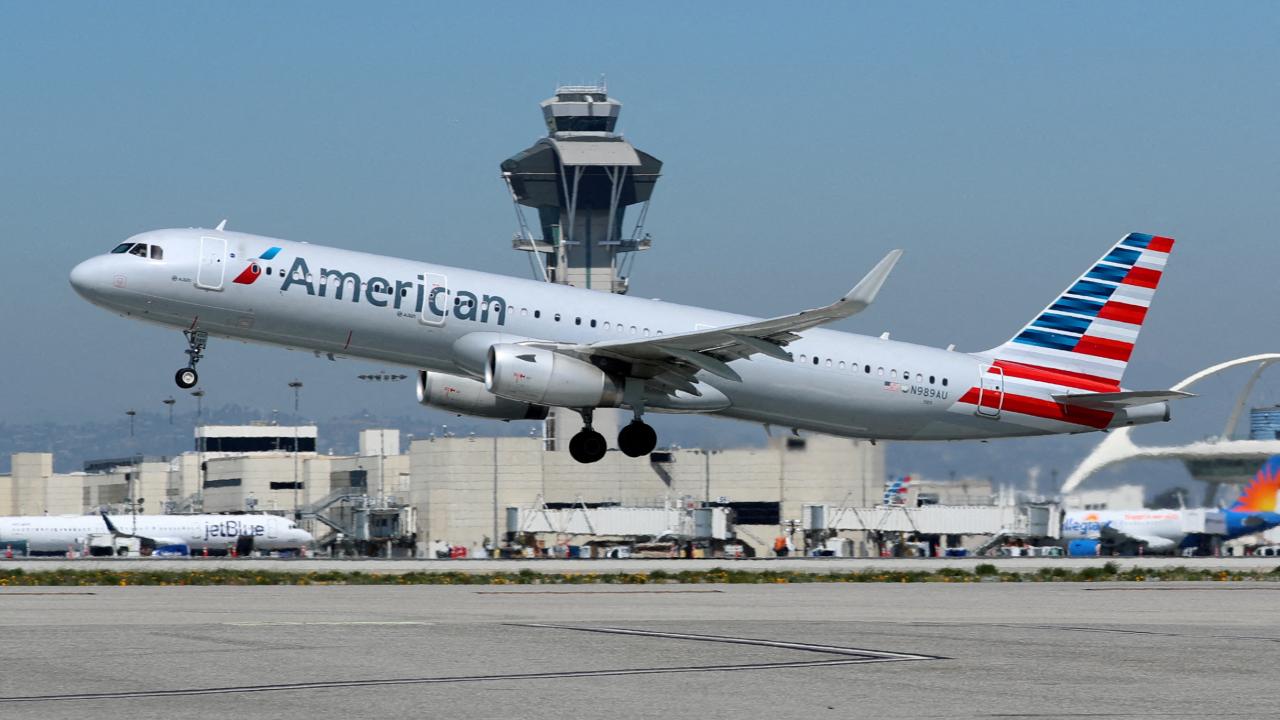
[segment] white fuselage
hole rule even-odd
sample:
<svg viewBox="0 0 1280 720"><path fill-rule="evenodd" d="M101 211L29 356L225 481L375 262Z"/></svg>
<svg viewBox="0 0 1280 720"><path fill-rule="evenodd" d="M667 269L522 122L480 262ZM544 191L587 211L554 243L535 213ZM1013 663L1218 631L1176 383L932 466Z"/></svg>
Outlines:
<svg viewBox="0 0 1280 720"><path fill-rule="evenodd" d="M254 549L265 550L297 549L306 546L313 538L288 518L265 514L223 515L212 514L194 515L111 515L111 521L119 533L152 539L159 545L184 545L194 551L208 550L223 550L235 546L240 536L252 537ZM111 534L106 521L99 515L77 516L26 516L0 517L0 551L4 550L6 544L25 542L31 552L61 552L85 546L90 537Z"/></svg>
<svg viewBox="0 0 1280 720"><path fill-rule="evenodd" d="M752 318L719 311L234 232L192 229L152 231L130 239L163 247L163 260L112 253L88 259L72 272L72 284L86 299L123 315L179 328L196 328L220 336L482 379L486 351L493 343L544 340L585 344L610 339L639 339L746 322ZM741 382L701 372L697 381L715 389L702 396L647 401L647 410L706 413L851 437L890 439L939 440L1082 432L1162 419L1164 406L1090 414L1087 420L1061 416L1048 388L1001 377L994 387L988 357L824 329L811 329L787 346L794 362L760 356L733 363ZM979 410L981 393L988 393L987 405Z"/></svg>

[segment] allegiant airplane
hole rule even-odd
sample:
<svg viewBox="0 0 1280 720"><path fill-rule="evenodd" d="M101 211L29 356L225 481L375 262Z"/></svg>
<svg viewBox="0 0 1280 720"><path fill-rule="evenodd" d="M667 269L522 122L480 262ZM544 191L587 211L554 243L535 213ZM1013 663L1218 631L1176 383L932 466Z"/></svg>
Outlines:
<svg viewBox="0 0 1280 720"><path fill-rule="evenodd" d="M856 438L906 440L959 440L1085 432L1169 420L1168 400L1186 396L1185 392L1125 390L1119 385L1174 242L1165 237L1134 233L1126 236L1005 343L988 351L966 353L819 328L869 307L902 252L890 251L849 293L827 306L767 319L229 231L224 222L214 229L167 229L142 233L73 268L70 283L83 298L121 315L183 329L189 362L175 374L179 387L192 388L209 337L225 337L417 368L419 401L456 413L508 420L544 418L552 405L581 413L585 428L571 439L570 452L578 462L596 462L607 453L607 440L590 425L595 408L628 407L635 419L618 434L617 447L628 456L643 457L656 447L657 433L642 419L645 412L702 413Z"/></svg>
<svg viewBox="0 0 1280 720"><path fill-rule="evenodd" d="M1277 511L1277 494L1280 490L1280 456L1272 456L1261 468L1233 505L1222 511L1208 509L1186 510L1077 510L1068 512L1063 521L1063 538L1069 540L1130 540L1140 543L1151 552L1167 552L1186 545L1191 533L1188 513L1222 513L1223 539L1232 539L1265 531L1280 525L1280 515Z"/></svg>

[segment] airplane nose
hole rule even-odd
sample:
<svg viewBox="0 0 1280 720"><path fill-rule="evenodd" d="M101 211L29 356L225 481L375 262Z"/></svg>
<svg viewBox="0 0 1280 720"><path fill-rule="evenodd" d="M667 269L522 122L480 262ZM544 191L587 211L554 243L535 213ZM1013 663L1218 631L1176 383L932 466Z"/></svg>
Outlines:
<svg viewBox="0 0 1280 720"><path fill-rule="evenodd" d="M107 283L107 278L104 257L94 257L81 262L72 269L69 275L69 281L74 290L81 296L91 300L104 289Z"/></svg>

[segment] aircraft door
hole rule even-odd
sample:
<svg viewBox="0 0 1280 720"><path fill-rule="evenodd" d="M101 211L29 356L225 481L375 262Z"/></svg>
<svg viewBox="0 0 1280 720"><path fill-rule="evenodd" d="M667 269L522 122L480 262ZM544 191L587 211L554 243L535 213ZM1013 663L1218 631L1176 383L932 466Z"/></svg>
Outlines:
<svg viewBox="0 0 1280 720"><path fill-rule="evenodd" d="M994 419L999 417L1003 405L1004 387L1004 376L1003 369L997 366L989 365L979 365L979 391L975 415Z"/></svg>
<svg viewBox="0 0 1280 720"><path fill-rule="evenodd" d="M196 287L207 290L220 291L223 286L226 264L226 248L227 244L225 238L200 237L200 252L195 283Z"/></svg>
<svg viewBox="0 0 1280 720"><path fill-rule="evenodd" d="M441 327L445 325L452 306L452 301L448 287L447 277L439 273L424 273L423 278L423 302L419 317L421 323L430 326Z"/></svg>

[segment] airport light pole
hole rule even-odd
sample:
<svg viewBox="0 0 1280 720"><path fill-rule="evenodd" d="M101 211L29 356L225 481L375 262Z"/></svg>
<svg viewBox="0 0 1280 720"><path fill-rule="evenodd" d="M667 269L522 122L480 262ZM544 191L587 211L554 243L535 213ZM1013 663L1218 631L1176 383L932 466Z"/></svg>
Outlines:
<svg viewBox="0 0 1280 720"><path fill-rule="evenodd" d="M177 401L171 396L161 402L166 405L168 409L168 420L170 425L173 425L173 417L174 405Z"/></svg>
<svg viewBox="0 0 1280 720"><path fill-rule="evenodd" d="M294 406L295 412L295 416L299 411L300 395L300 391L303 386L303 383L295 378L295 379L289 382L287 386L294 390L295 400Z"/></svg>
<svg viewBox="0 0 1280 720"><path fill-rule="evenodd" d="M125 412L129 419L129 433L131 439L135 436L135 417L137 413L135 409L130 409Z"/></svg>
<svg viewBox="0 0 1280 720"><path fill-rule="evenodd" d="M293 479L293 513L295 522L298 518L299 510L299 462L298 415L300 404L300 391L304 384L296 378L288 383L288 387L293 390L295 397L295 417L293 423Z"/></svg>
<svg viewBox="0 0 1280 720"><path fill-rule="evenodd" d="M196 398L197 404L197 422L199 423L202 418L202 399L206 392L198 388L190 392L191 395Z"/></svg>

